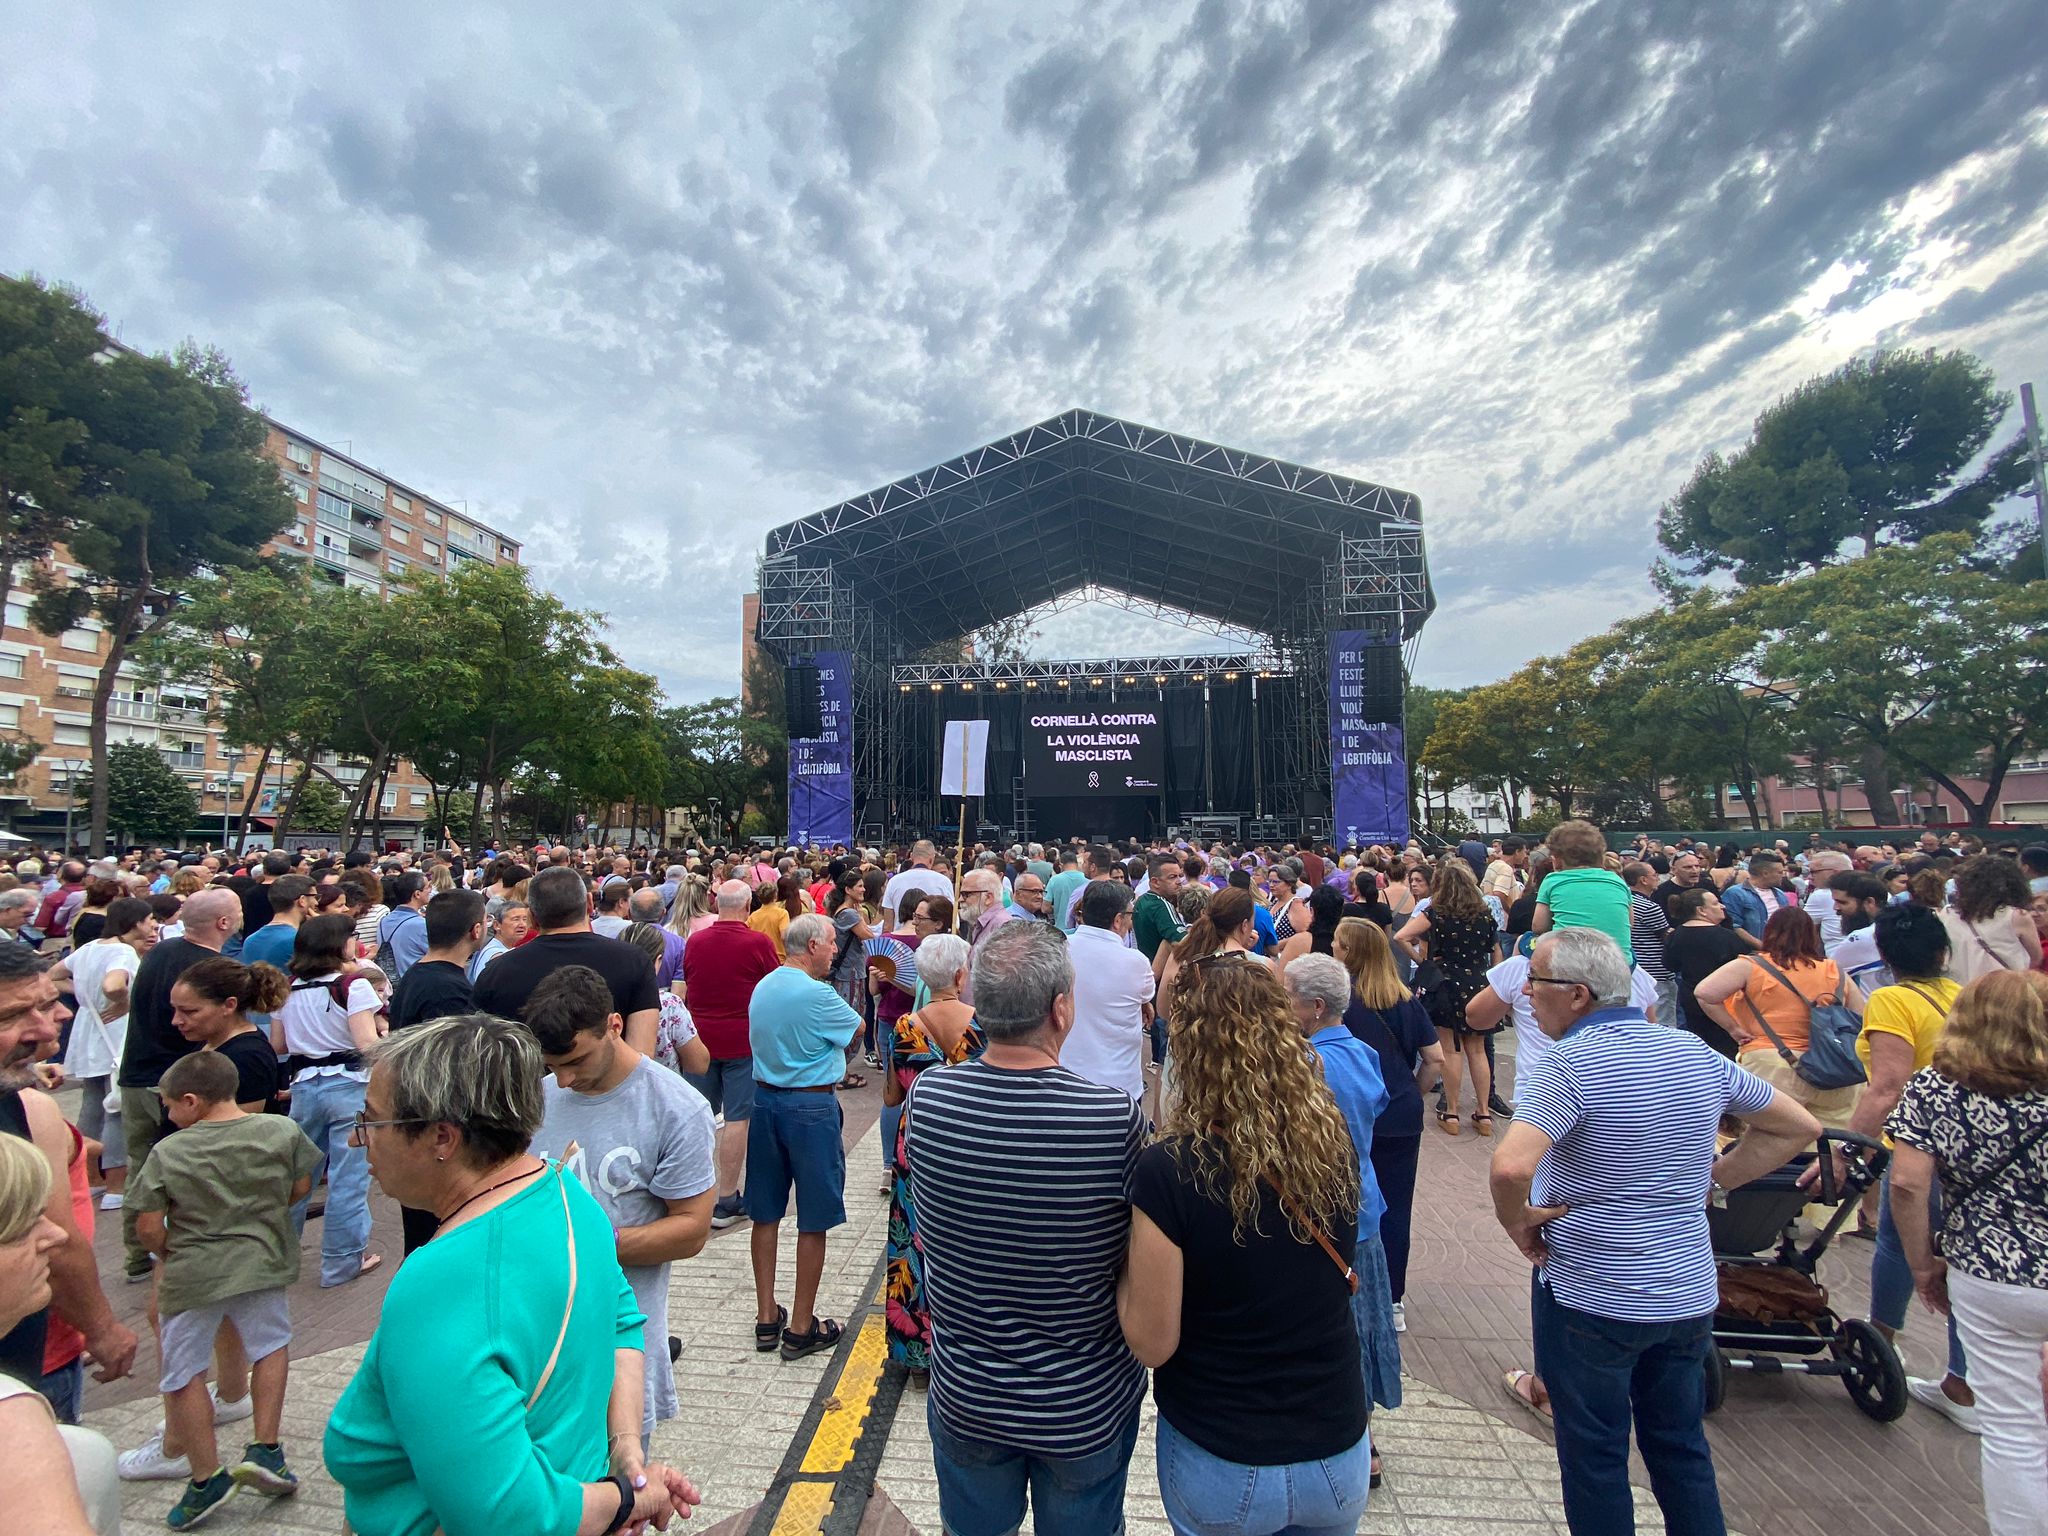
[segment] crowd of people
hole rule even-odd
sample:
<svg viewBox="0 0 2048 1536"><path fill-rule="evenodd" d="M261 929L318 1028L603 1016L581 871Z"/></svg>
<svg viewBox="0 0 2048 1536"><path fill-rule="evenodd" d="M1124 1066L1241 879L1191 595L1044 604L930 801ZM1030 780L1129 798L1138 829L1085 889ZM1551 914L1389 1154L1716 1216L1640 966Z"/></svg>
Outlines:
<svg viewBox="0 0 2048 1536"><path fill-rule="evenodd" d="M176 1482L169 1527L192 1528L237 1495L288 1496L298 1485L281 1438L301 1233L318 1221L322 1287L395 1266L371 1343L318 1448L357 1532L664 1529L699 1498L683 1473L652 1459L654 1426L679 1412L669 1277L719 1230L749 1224L757 1351L791 1361L836 1348L845 1325L817 1310L829 1239L849 1201L842 1098L879 1076L889 1358L924 1400L946 1528L962 1536L1118 1529L1147 1380L1158 1406L1158 1491L1176 1531L1353 1531L1386 1476L1372 1416L1398 1406L1417 1175L1428 1134L1493 1138L1491 1196L1505 1235L1531 1260L1533 1361L1502 1386L1554 1426L1570 1527L1581 1535L1634 1529L1627 1459L1633 1436L1672 1531L1724 1530L1702 1418L1716 1279L1704 1216L1710 1195L1785 1165L1829 1126L1892 1139L1896 1161L1856 1229L1871 1239L1872 1320L1895 1336L1915 1296L1949 1320L1947 1373L1911 1381L1914 1398L1981 1437L1992 1531L2040 1531L2048 1496L2041 1372L2048 1339L2048 851L1927 833L1911 845L1641 839L1621 849L1585 820L1530 838L1346 851L1159 841L975 848L573 848L135 853L96 861L18 856L0 877L0 1325L0 1421L21 1453L0 1460L0 1507L29 1507L52 1533L117 1530L119 1479ZM164 1424L120 1456L78 1425L86 1367L105 1382L137 1368L138 1338L116 1319L91 1249L94 1220L119 1214L123 1280L148 1285ZM371 1186L401 1208L403 1253L377 1251ZM1857 1064L1816 1087L1809 1062L1834 1051ZM795 1219L795 1273L779 1274L781 1225ZM248 1420L243 1451L223 1455L218 1428Z"/></svg>

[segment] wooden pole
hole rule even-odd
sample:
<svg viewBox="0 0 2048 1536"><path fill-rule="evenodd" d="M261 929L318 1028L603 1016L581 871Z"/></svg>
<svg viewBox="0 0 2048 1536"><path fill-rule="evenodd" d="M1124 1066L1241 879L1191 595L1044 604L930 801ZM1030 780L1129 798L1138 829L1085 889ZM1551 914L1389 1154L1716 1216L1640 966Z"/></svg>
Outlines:
<svg viewBox="0 0 2048 1536"><path fill-rule="evenodd" d="M966 752L970 734L968 721L961 723L961 739L960 754L962 799L959 838L956 860L955 888L957 901L958 888L966 873L965 862L965 844L968 815L968 797L966 792L968 783L968 766L966 762ZM956 925L958 919L956 906Z"/></svg>

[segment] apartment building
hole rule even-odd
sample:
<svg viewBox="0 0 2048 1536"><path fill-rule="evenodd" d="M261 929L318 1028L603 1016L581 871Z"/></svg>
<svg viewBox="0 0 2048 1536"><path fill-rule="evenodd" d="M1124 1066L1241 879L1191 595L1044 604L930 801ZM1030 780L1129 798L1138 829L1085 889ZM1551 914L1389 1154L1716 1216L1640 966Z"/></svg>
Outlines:
<svg viewBox="0 0 2048 1536"><path fill-rule="evenodd" d="M466 562L518 563L520 544L462 511L271 418L265 447L299 508L299 518L270 546L274 552L304 557L317 578L380 594L409 571L451 572ZM43 754L0 794L0 810L15 833L54 843L64 836L73 783L89 770L90 700L101 671L105 642L95 619L55 637L30 629L23 569L0 625L0 729L19 731L43 743ZM200 795L203 828L239 816L259 755L224 741L208 720L204 688L150 685L128 662L121 669L109 713L108 742L139 741L155 746ZM439 830L424 828L432 796L409 764L400 764L382 795L387 836L408 843ZM259 789L252 840L260 841L289 786L294 766L273 763ZM363 768L328 760L325 764L345 783L360 783Z"/></svg>

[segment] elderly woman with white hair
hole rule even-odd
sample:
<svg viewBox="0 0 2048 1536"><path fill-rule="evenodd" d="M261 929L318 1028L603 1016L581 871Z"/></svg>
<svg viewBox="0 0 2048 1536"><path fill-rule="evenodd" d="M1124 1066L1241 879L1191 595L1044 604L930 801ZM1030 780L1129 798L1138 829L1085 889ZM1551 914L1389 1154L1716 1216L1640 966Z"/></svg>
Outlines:
<svg viewBox="0 0 2048 1536"><path fill-rule="evenodd" d="M969 975L970 949L966 940L948 933L926 938L918 949L921 981L931 990L928 1003L896 1021L887 1059L890 1067L882 1088L886 1105L902 1105L918 1076L926 1070L979 1057L987 1043L970 1006L959 999ZM929 1380L930 1323L922 1292L922 1268L905 1140L908 1115L898 1116L891 1165L890 1217L887 1232L887 1318L889 1357L909 1369L911 1386L922 1389Z"/></svg>
<svg viewBox="0 0 2048 1536"><path fill-rule="evenodd" d="M1398 1408L1401 1402L1399 1346L1393 1323L1391 1287L1379 1227L1387 1208L1371 1159L1374 1124L1390 1103L1377 1051L1347 1029L1343 1020L1353 994L1352 976L1344 963L1331 956L1311 953L1298 956L1281 976L1298 1025L1322 1063L1324 1079L1344 1117L1358 1165L1360 1196L1357 1239L1351 1263L1358 1282L1352 1294L1352 1311L1360 1348L1368 1427L1374 1407ZM1376 1447L1371 1456L1370 1486L1378 1486L1383 1469Z"/></svg>

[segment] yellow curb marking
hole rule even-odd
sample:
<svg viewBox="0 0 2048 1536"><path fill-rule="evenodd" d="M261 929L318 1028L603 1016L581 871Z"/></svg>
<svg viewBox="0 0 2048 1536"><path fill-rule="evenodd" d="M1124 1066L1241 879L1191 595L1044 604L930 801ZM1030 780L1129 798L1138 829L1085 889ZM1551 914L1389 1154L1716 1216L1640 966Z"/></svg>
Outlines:
<svg viewBox="0 0 2048 1536"><path fill-rule="evenodd" d="M885 1318L872 1313L864 1321L839 1378L828 1398L800 1469L804 1473L838 1473L848 1465L880 1379L887 1348Z"/></svg>

